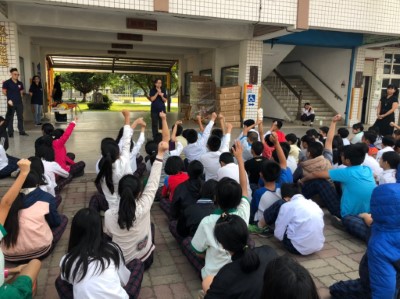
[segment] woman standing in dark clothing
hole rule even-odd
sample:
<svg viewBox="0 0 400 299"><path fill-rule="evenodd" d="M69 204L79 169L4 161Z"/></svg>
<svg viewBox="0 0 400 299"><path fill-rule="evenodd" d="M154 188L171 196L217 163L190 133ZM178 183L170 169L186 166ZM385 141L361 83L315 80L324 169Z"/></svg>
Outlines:
<svg viewBox="0 0 400 299"><path fill-rule="evenodd" d="M159 115L161 111L165 113L166 111L165 103L167 102L167 97L168 97L166 92L162 87L162 80L157 78L154 82L154 86L150 91L150 93L151 109L152 129L153 139L158 132L159 128L161 128L161 119Z"/></svg>
<svg viewBox="0 0 400 299"><path fill-rule="evenodd" d="M33 107L34 111L34 117L35 125L40 126L42 125L41 120L42 115L43 97L43 90L39 75L38 77L36 74L32 79L32 83L29 90L29 93L31 97L31 103Z"/></svg>
<svg viewBox="0 0 400 299"><path fill-rule="evenodd" d="M395 112L398 107L398 96L399 92L397 87L393 85L387 85L387 92L386 96L382 97L378 105L377 112L377 119L373 127L379 128L379 135L384 136L388 135L392 135L394 128L390 126L390 123L395 121Z"/></svg>

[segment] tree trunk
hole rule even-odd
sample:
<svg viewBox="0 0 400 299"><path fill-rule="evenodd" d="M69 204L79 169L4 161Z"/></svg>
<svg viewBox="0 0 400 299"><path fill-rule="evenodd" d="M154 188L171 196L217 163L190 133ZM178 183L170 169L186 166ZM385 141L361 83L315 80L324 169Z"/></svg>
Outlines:
<svg viewBox="0 0 400 299"><path fill-rule="evenodd" d="M83 97L82 102L85 103L86 101L86 93L83 93Z"/></svg>

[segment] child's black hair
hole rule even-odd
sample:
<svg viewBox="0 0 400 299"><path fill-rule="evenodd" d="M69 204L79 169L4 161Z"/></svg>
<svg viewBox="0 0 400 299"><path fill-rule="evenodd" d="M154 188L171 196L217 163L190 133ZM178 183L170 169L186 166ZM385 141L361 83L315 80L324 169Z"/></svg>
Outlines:
<svg viewBox="0 0 400 299"><path fill-rule="evenodd" d="M261 173L263 178L265 182L274 182L278 180L280 176L281 172L281 170L280 166L277 162L269 160L266 160L262 163L261 168Z"/></svg>
<svg viewBox="0 0 400 299"><path fill-rule="evenodd" d="M187 171L190 179L192 180L194 179L198 179L202 176L204 171L204 167L202 163L201 162L197 160L194 160L189 163Z"/></svg>
<svg viewBox="0 0 400 299"><path fill-rule="evenodd" d="M307 145L307 147L310 143L315 142L315 139L312 137L308 135L304 135L301 139L302 144L303 143L306 143Z"/></svg>
<svg viewBox="0 0 400 299"><path fill-rule="evenodd" d="M320 126L319 130L326 134L328 134L329 130L329 127L325 126L321 127Z"/></svg>
<svg viewBox="0 0 400 299"><path fill-rule="evenodd" d="M264 140L269 147L274 147L274 144L270 139L271 134L267 134L264 138Z"/></svg>
<svg viewBox="0 0 400 299"><path fill-rule="evenodd" d="M290 299L294 298L299 299L320 299L313 279L310 274L305 268L292 258L286 255L276 258L268 263L264 275L264 284L262 294L260 299Z"/></svg>
<svg viewBox="0 0 400 299"><path fill-rule="evenodd" d="M198 138L198 134L196 130L192 129L188 129L184 131L186 132L185 133L184 136L187 140L189 144L195 143L196 142Z"/></svg>
<svg viewBox="0 0 400 299"><path fill-rule="evenodd" d="M225 164L235 163L234 162L234 160L233 155L229 152L225 152L221 154L219 158L219 162L221 163L221 162Z"/></svg>
<svg viewBox="0 0 400 299"><path fill-rule="evenodd" d="M183 132L183 126L179 124L177 126L176 136L181 136ZM175 126L175 123L171 128L171 130L173 130Z"/></svg>
<svg viewBox="0 0 400 299"><path fill-rule="evenodd" d="M45 136L46 135L51 135L51 134L54 130L54 126L50 123L44 123L41 128Z"/></svg>
<svg viewBox="0 0 400 299"><path fill-rule="evenodd" d="M201 188L200 194L201 198L206 199L210 199L214 200L215 198L218 183L219 182L213 179L210 179L204 183Z"/></svg>
<svg viewBox="0 0 400 299"><path fill-rule="evenodd" d="M219 137L221 140L223 136L223 132L221 128L215 128L211 131L211 135Z"/></svg>
<svg viewBox="0 0 400 299"><path fill-rule="evenodd" d="M364 131L364 125L363 127L362 123L357 123L353 125L352 128L354 130L359 130L360 132Z"/></svg>
<svg viewBox="0 0 400 299"><path fill-rule="evenodd" d="M209 151L214 152L218 151L221 145L221 138L218 137L214 135L210 135L209 140L208 138L207 144Z"/></svg>
<svg viewBox="0 0 400 299"><path fill-rule="evenodd" d="M390 135L387 135L382 138L382 145L390 147L393 147L395 145L395 141L394 137Z"/></svg>
<svg viewBox="0 0 400 299"><path fill-rule="evenodd" d="M275 120L274 123L275 121L278 128L279 129L281 129L283 125L283 122L280 120Z"/></svg>
<svg viewBox="0 0 400 299"><path fill-rule="evenodd" d="M294 183L283 183L281 186L281 197L283 198L287 198L285 197L291 198L295 195L297 194L301 194L301 189L298 184Z"/></svg>
<svg viewBox="0 0 400 299"><path fill-rule="evenodd" d="M290 133L286 135L286 140L291 144L300 146L299 145L299 140L297 136L293 133Z"/></svg>
<svg viewBox="0 0 400 299"><path fill-rule="evenodd" d="M242 256L239 263L242 272L246 273L250 273L256 270L260 267L260 260L257 254L252 249L247 246L247 242L249 238L249 233L245 221L240 217L236 215L222 214L220 218L217 221L214 230L214 235L216 239L222 246L226 250L236 255Z"/></svg>
<svg viewBox="0 0 400 299"><path fill-rule="evenodd" d="M254 142L258 141L259 134L258 136L257 132L253 131L249 131L251 132L248 132L247 137L251 144Z"/></svg>
<svg viewBox="0 0 400 299"><path fill-rule="evenodd" d="M365 131L363 135L363 139L367 141L371 144L374 144L376 142L377 136L375 133L369 131Z"/></svg>
<svg viewBox="0 0 400 299"><path fill-rule="evenodd" d="M167 160L165 164L164 170L167 175L175 175L179 173L184 171L184 164L182 160L179 156L170 156Z"/></svg>
<svg viewBox="0 0 400 299"><path fill-rule="evenodd" d="M399 154L394 151L384 152L381 158L384 162L387 162L390 166L391 169L397 169L400 162L400 158Z"/></svg>
<svg viewBox="0 0 400 299"><path fill-rule="evenodd" d="M255 124L255 121L252 119L248 119L244 121L243 124L245 126L249 127Z"/></svg>
<svg viewBox="0 0 400 299"><path fill-rule="evenodd" d="M394 130L394 133L392 133L396 136L400 136L400 130L398 129Z"/></svg>
<svg viewBox="0 0 400 299"><path fill-rule="evenodd" d="M319 142L315 141L310 143L309 142L307 150L310 154L310 156L312 159L321 156L323 153L324 148L322 144Z"/></svg>
<svg viewBox="0 0 400 299"><path fill-rule="evenodd" d="M365 158L365 149L364 145L360 144L354 144L344 147L343 154L344 158L349 160L351 164L351 166L355 166L360 165L364 162Z"/></svg>
<svg viewBox="0 0 400 299"><path fill-rule="evenodd" d="M307 135L314 138L316 140L320 138L320 135L316 129L310 129L306 131L306 135Z"/></svg>
<svg viewBox="0 0 400 299"><path fill-rule="evenodd" d="M342 139L343 139L348 137L349 135L349 130L346 128L339 128L338 131L338 136L339 134Z"/></svg>
<svg viewBox="0 0 400 299"><path fill-rule="evenodd" d="M64 130L59 128L57 129L55 129L51 134L52 138L55 140L59 139L64 133Z"/></svg>
<svg viewBox="0 0 400 299"><path fill-rule="evenodd" d="M230 178L225 177L220 180L217 185L216 192L216 202L220 209L226 212L232 209L237 208L241 201L242 195L242 189L239 183L234 180Z"/></svg>
<svg viewBox="0 0 400 299"><path fill-rule="evenodd" d="M264 147L262 143L263 142L258 141L254 141L256 142L253 142L251 148L255 155L259 156L263 153Z"/></svg>
<svg viewBox="0 0 400 299"><path fill-rule="evenodd" d="M288 158L290 150L290 145L286 142L280 142L281 147L284 153L286 159ZM276 162L280 163L278 155L276 149L272 152L272 157Z"/></svg>
<svg viewBox="0 0 400 299"><path fill-rule="evenodd" d="M119 131L116 139L115 140L118 145L123 135L123 133L124 127L121 127ZM130 150L131 152L134 146L134 144L131 138L130 143Z"/></svg>
<svg viewBox="0 0 400 299"><path fill-rule="evenodd" d="M155 159L158 152L158 145L155 141L151 140L147 142L145 146L145 151L147 155L147 156L145 159L146 163L149 159L151 164L152 165Z"/></svg>

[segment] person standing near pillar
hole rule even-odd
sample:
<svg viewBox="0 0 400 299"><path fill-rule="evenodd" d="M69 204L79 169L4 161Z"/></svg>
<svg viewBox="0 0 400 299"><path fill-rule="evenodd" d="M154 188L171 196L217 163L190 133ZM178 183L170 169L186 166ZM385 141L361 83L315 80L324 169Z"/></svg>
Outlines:
<svg viewBox="0 0 400 299"><path fill-rule="evenodd" d="M20 136L28 136L24 129L23 114L23 105L22 98L24 90L24 87L22 82L18 80L19 73L17 68L11 68L10 70L11 78L3 82L2 89L3 94L7 97L7 109L11 109L12 115L10 120L8 124L8 134L11 139L14 135L13 122L14 114L16 111L18 122L18 128Z"/></svg>
<svg viewBox="0 0 400 299"><path fill-rule="evenodd" d="M62 90L61 83L62 79L60 75L58 75L55 77L55 81L53 87L52 93L53 103L56 103L57 105L63 102L62 99L63 92ZM57 122L66 122L67 120L67 114L60 114L59 112L55 112L55 118Z"/></svg>
<svg viewBox="0 0 400 299"><path fill-rule="evenodd" d="M151 106L152 131L153 138L155 137L158 132L159 128L161 128L161 120L160 115L159 117L160 112L166 112L166 108L165 104L167 101L168 96L167 95L166 91L162 88L162 80L157 78L154 82L154 86L150 91L149 98L150 96Z"/></svg>
<svg viewBox="0 0 400 299"><path fill-rule="evenodd" d="M34 118L35 124L36 126L40 126L42 125L41 120L42 116L43 96L43 90L40 78L39 76L35 75L32 79L32 83L29 90L29 93L31 97L31 103L33 107L34 113Z"/></svg>

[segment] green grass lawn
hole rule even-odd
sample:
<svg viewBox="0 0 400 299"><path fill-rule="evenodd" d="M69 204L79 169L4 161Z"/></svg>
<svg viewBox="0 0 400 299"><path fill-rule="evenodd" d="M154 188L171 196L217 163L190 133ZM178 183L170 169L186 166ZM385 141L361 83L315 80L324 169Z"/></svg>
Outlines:
<svg viewBox="0 0 400 299"><path fill-rule="evenodd" d="M132 111L150 111L151 106L150 105L132 104L127 104L113 103L108 111L120 112L125 109ZM85 103L79 103L78 105L81 111L98 111L100 110L89 110L87 104ZM175 107L171 107L171 112L177 112L179 108Z"/></svg>

